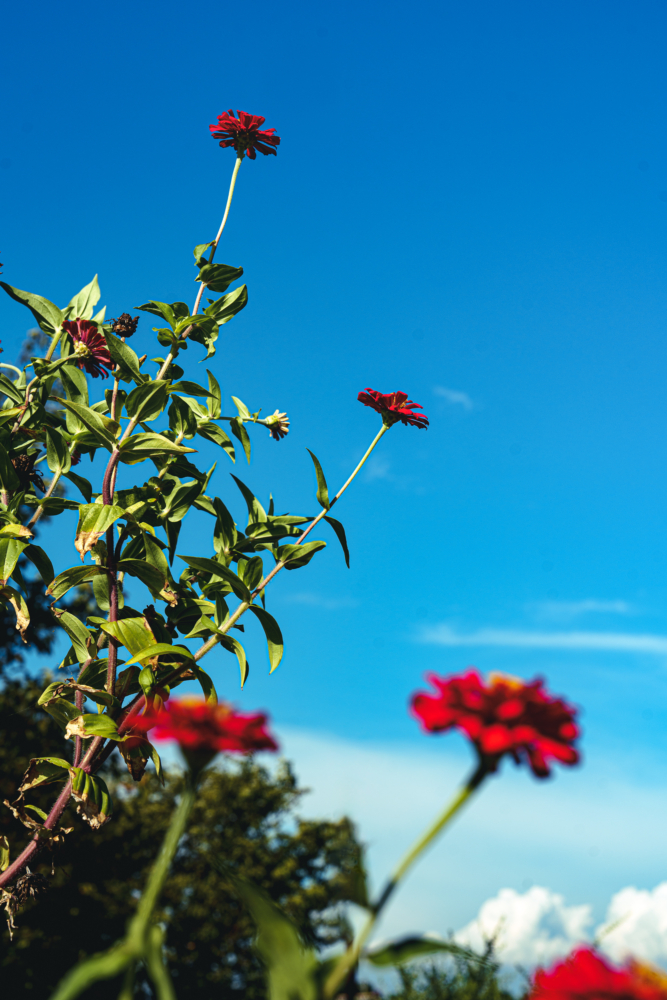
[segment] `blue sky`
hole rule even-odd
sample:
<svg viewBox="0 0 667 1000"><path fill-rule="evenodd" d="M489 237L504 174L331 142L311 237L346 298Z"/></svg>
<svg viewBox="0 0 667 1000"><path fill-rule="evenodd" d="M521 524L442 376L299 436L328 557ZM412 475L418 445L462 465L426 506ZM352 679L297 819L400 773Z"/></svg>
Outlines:
<svg viewBox="0 0 667 1000"><path fill-rule="evenodd" d="M277 156L244 163L218 260L244 265L251 303L224 331L212 368L226 392L256 408L288 410L293 430L279 445L257 428L253 465L234 469L262 498L272 489L280 510L315 511L308 446L320 457L332 488L342 483L376 431L378 418L355 401L360 388L405 389L432 419L429 431L395 427L336 511L347 527L353 565L348 572L335 541L308 569L279 576L268 604L283 625L287 656L272 678L255 628L248 631L251 679L240 696L235 661L222 652L210 666L221 693L272 712L278 731L316 735L335 761L340 743L388 754L425 752L464 765L457 736L427 742L406 714L406 700L426 670L501 669L527 677L538 673L583 708L585 767L556 781L575 790L569 808L599 792L602 772L634 795L664 788L667 634L665 317L667 313L667 146L665 124L664 4L647 2L472 2L311 5L131 3L34 5L29 22L16 4L6 15L3 41L2 256L5 280L63 304L97 272L111 316L147 300L194 299L193 246L214 237L234 159L210 138L207 125L229 106L263 114L283 139ZM440 930L470 920L485 897L529 879L598 906L631 880L648 888L663 879L667 861L658 850L638 861L619 849L597 875L586 851L604 848L609 825L590 826L588 843L561 863L521 873L522 842L517 838L514 861L488 863L474 889L455 888L440 910ZM29 313L3 298L0 323L6 361L31 324ZM68 542L74 518L64 515L54 539L62 568L75 563ZM242 515L224 455L212 485ZM183 532L183 552L202 545L203 522L195 521ZM410 837L387 823L387 840L394 855ZM134 343L154 357L147 316ZM346 797L318 794L322 808L348 808ZM538 793L527 775L520 776L526 807ZM620 794L617 824L627 823ZM654 822L647 795L645 824Z"/></svg>

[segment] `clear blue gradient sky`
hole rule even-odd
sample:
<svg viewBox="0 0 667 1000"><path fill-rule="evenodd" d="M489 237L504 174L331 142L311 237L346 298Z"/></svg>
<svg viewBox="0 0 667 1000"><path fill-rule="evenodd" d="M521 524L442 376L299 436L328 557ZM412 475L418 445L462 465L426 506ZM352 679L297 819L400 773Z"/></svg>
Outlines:
<svg viewBox="0 0 667 1000"><path fill-rule="evenodd" d="M287 639L284 664L272 678L256 628L248 628L251 680L240 696L235 660L222 652L209 664L221 693L270 710L279 725L360 741L423 745L405 702L425 670L500 669L528 677L538 673L584 708L585 751L594 775L601 762L632 785L652 785L666 762L667 640L666 436L667 188L665 5L657 2L412 2L313 4L118 2L45 4L14 6L5 13L3 39L2 257L5 280L63 304L98 271L110 316L148 300L194 299L192 248L217 231L234 157L209 137L208 126L227 107L262 114L283 139L277 156L244 162L218 260L245 267L251 303L224 331L212 366L224 390L265 411L288 410L293 430L279 445L257 428L253 464L233 470L265 499L272 488L280 510L314 511L314 477L305 447L315 450L336 489L377 430L378 417L355 401L360 388L405 389L432 419L428 432L396 426L337 511L348 531L353 567L348 571L335 541L307 570L281 574L268 598ZM29 313L3 297L0 316L5 361L31 326ZM57 521L59 568L72 564L73 515ZM224 455L212 487L242 515ZM202 521L183 531L181 552L201 545ZM155 356L146 315L134 346ZM617 869L607 879L611 891L627 876Z"/></svg>

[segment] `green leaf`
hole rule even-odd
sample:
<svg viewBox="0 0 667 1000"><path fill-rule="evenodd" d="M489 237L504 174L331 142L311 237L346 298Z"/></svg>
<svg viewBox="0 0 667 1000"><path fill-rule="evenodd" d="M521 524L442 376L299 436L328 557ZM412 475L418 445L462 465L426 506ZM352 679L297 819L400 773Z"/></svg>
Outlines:
<svg viewBox="0 0 667 1000"><path fill-rule="evenodd" d="M179 320L189 317L189 309L186 303L180 301L170 304L163 303L155 300L151 300L143 305L135 307L141 311L145 311L161 317L165 319L174 330L178 324Z"/></svg>
<svg viewBox="0 0 667 1000"><path fill-rule="evenodd" d="M242 420L251 420L252 416L246 404L241 400L237 397L233 396L231 398L235 405L237 409L238 413L238 417Z"/></svg>
<svg viewBox="0 0 667 1000"><path fill-rule="evenodd" d="M92 616L88 620L92 623L99 626L103 631L114 638L134 656L155 642L155 637L143 617L138 616L119 619L115 622L109 622L104 619Z"/></svg>
<svg viewBox="0 0 667 1000"><path fill-rule="evenodd" d="M125 407L127 414L138 421L150 421L155 419L165 408L167 401L167 383L163 381L151 381L138 386L130 393L126 400Z"/></svg>
<svg viewBox="0 0 667 1000"><path fill-rule="evenodd" d="M215 346L219 333L219 329L215 319L209 316L202 315L200 322L194 326L189 335L190 339L206 347L207 351L207 359L213 356L216 351Z"/></svg>
<svg viewBox="0 0 667 1000"><path fill-rule="evenodd" d="M68 472L71 467L71 458L68 447L66 442L60 433L54 429L46 428L47 464L51 472L55 474L63 474Z"/></svg>
<svg viewBox="0 0 667 1000"><path fill-rule="evenodd" d="M220 387L216 379L211 372L207 369L207 374L209 386L209 398L207 401L207 407L212 419L219 419L221 413L222 399L222 395Z"/></svg>
<svg viewBox="0 0 667 1000"><path fill-rule="evenodd" d="M242 600L250 602L251 598L250 592L245 584L233 571L223 564L217 562L209 558L188 556L178 554L178 558L182 559L189 567L195 570L210 574L214 577L218 577L228 583L237 597Z"/></svg>
<svg viewBox="0 0 667 1000"><path fill-rule="evenodd" d="M30 614L26 602L20 593L12 587L7 586L0 588L0 602L12 607L16 616L16 630L20 632L21 637L25 643L25 636L30 620Z"/></svg>
<svg viewBox="0 0 667 1000"><path fill-rule="evenodd" d="M126 464L136 464L147 458L169 454L182 455L188 453L194 453L196 449L184 447L157 433L148 432L132 435L120 446L120 461Z"/></svg>
<svg viewBox="0 0 667 1000"><path fill-rule="evenodd" d="M202 266L198 275L195 280L203 282L209 290L217 292L225 292L231 283L239 279L244 273L242 267L236 267L224 264L212 264L206 263Z"/></svg>
<svg viewBox="0 0 667 1000"><path fill-rule="evenodd" d="M100 504L93 504L79 505L79 520L74 544L83 561L87 552L91 551L98 541L101 535L119 518L126 514L121 506Z"/></svg>
<svg viewBox="0 0 667 1000"><path fill-rule="evenodd" d="M53 613L71 640L78 662L82 663L95 654L94 636L76 616L62 609L54 608ZM80 684L85 682L79 678Z"/></svg>
<svg viewBox="0 0 667 1000"><path fill-rule="evenodd" d="M63 314L65 318L90 320L93 314L94 308L100 297L100 292L97 275L95 275L91 282L87 285L73 298L65 309Z"/></svg>
<svg viewBox="0 0 667 1000"><path fill-rule="evenodd" d="M243 422L236 418L232 418L230 421L230 427L234 436L238 438L242 445L249 465L251 456L251 444L249 436Z"/></svg>
<svg viewBox="0 0 667 1000"><path fill-rule="evenodd" d="M23 551L27 548L28 542L16 538L6 537L0 537L0 587L5 585L11 576Z"/></svg>
<svg viewBox="0 0 667 1000"><path fill-rule="evenodd" d="M105 336L111 357L119 370L118 374L122 381L133 381L139 385L147 381L148 376L141 373L137 354L126 344L112 333L105 334Z"/></svg>
<svg viewBox="0 0 667 1000"><path fill-rule="evenodd" d="M263 891L248 881L231 875L224 864L217 863L214 858L213 863L220 873L226 876L248 909L257 928L256 949L267 970L269 1000L316 1000L317 995L316 980L317 959L314 951L304 944L295 925L268 897Z"/></svg>
<svg viewBox="0 0 667 1000"><path fill-rule="evenodd" d="M249 489L242 481L232 474L232 477L236 483L244 498L248 509L249 517L248 523L259 522L265 522L268 520L267 515L263 507Z"/></svg>
<svg viewBox="0 0 667 1000"><path fill-rule="evenodd" d="M113 450L120 431L120 424L97 412L93 408L56 397L69 412L73 413L90 432L109 450Z"/></svg>
<svg viewBox="0 0 667 1000"><path fill-rule="evenodd" d="M185 393L198 397L208 397L209 392L201 386L193 382L185 380L174 383L169 386L169 392L172 393L178 392Z"/></svg>
<svg viewBox="0 0 667 1000"><path fill-rule="evenodd" d="M194 250L194 256L197 263L199 263L199 260L208 249L212 246L214 241L211 242L197 245Z"/></svg>
<svg viewBox="0 0 667 1000"><path fill-rule="evenodd" d="M228 322L240 311L247 305L248 297L247 287L245 284L210 304L204 311L206 315L214 319L218 326L222 325Z"/></svg>
<svg viewBox="0 0 667 1000"><path fill-rule="evenodd" d="M56 576L48 588L46 594L52 596L55 601L59 599L72 588L78 586L99 576L107 576L107 571L104 567L93 565L89 566L75 567L66 570Z"/></svg>
<svg viewBox="0 0 667 1000"><path fill-rule="evenodd" d="M311 560L315 553L326 546L325 541L314 541L299 545L286 545L279 547L276 558L286 564L284 569L291 570L303 567Z"/></svg>
<svg viewBox="0 0 667 1000"><path fill-rule="evenodd" d="M33 788L60 780L69 773L70 765L68 761L55 757L39 757L30 759L28 767L24 774L18 790L22 794Z"/></svg>
<svg viewBox="0 0 667 1000"><path fill-rule="evenodd" d="M341 522L331 516L325 515L324 519L334 530L343 550L347 567L350 568L350 562L349 551L346 538L345 530Z"/></svg>
<svg viewBox="0 0 667 1000"><path fill-rule="evenodd" d="M95 736L100 736L106 739L118 740L122 740L126 738L125 736L119 736L116 722L107 714L99 714L85 713L80 715L70 723L71 729L71 734L80 735L84 737Z"/></svg>
<svg viewBox="0 0 667 1000"><path fill-rule="evenodd" d="M28 558L32 561L43 580L48 586L53 580L55 576L53 566L49 557L45 551L41 547L34 544L29 544L23 553Z"/></svg>
<svg viewBox="0 0 667 1000"><path fill-rule="evenodd" d="M85 375L78 367L68 364L59 370L59 378L63 385L67 399L72 402L87 406L89 405L89 400L87 382Z"/></svg>
<svg viewBox="0 0 667 1000"><path fill-rule="evenodd" d="M317 482L317 490L316 497L321 507L328 511L330 504L327 483L320 462L311 450L307 449L315 467Z"/></svg>
<svg viewBox="0 0 667 1000"><path fill-rule="evenodd" d="M363 954L363 959L378 967L401 965L417 957L442 952L466 957L470 957L470 951L452 942L427 934L406 936L387 943L381 943L366 950Z"/></svg>
<svg viewBox="0 0 667 1000"><path fill-rule="evenodd" d="M3 490L12 491L20 489L20 483L10 459L8 453L2 444L0 444L0 486Z"/></svg>
<svg viewBox="0 0 667 1000"><path fill-rule="evenodd" d="M92 485L88 480L81 476L70 471L64 476L73 483L79 490L88 504L92 501Z"/></svg>
<svg viewBox="0 0 667 1000"><path fill-rule="evenodd" d="M182 520L188 512L201 491L201 485L197 483L186 485L182 485L173 490L171 494L167 497L165 508L161 511L161 517L172 522L178 522Z"/></svg>
<svg viewBox="0 0 667 1000"><path fill-rule="evenodd" d="M9 842L6 836L4 835L0 837L0 872L5 871L9 865L10 861L10 851Z"/></svg>
<svg viewBox="0 0 667 1000"><path fill-rule="evenodd" d="M0 392L4 393L11 400L19 404L23 404L25 397L25 393L12 383L5 375L0 373Z"/></svg>
<svg viewBox="0 0 667 1000"><path fill-rule="evenodd" d="M235 654L239 663L241 679L241 687L243 688L249 674L249 665L246 656L245 651L240 643L232 636L225 634L220 637L220 644L229 651Z"/></svg>
<svg viewBox="0 0 667 1000"><path fill-rule="evenodd" d="M28 307L37 321L41 329L52 336L61 329L64 316L60 309L48 300L35 294L20 290L0 281L0 285L10 297Z"/></svg>
<svg viewBox="0 0 667 1000"><path fill-rule="evenodd" d="M269 658L271 667L270 672L272 673L278 666L283 656L284 646L282 634L277 622L267 611L253 604L249 608L259 620L263 628L267 641Z"/></svg>
<svg viewBox="0 0 667 1000"><path fill-rule="evenodd" d="M193 654L185 647L178 645L177 646L165 643L152 643L139 652L126 662L125 668L137 662L142 662L155 656L168 653L175 658L194 660Z"/></svg>
<svg viewBox="0 0 667 1000"><path fill-rule="evenodd" d="M229 456L234 463L235 461L235 450L233 444L228 436L220 426L210 421L198 425L196 431L199 435L221 447Z"/></svg>
<svg viewBox="0 0 667 1000"><path fill-rule="evenodd" d="M218 702L218 697L211 676L194 662L188 668L195 676L201 687L206 700L209 704L216 705Z"/></svg>
<svg viewBox="0 0 667 1000"><path fill-rule="evenodd" d="M222 501L216 497L213 501L213 505L216 515L216 524L214 534L214 546L216 553L223 553L227 555L236 543L238 535L234 521L231 514Z"/></svg>
<svg viewBox="0 0 667 1000"><path fill-rule="evenodd" d="M168 594L167 590L169 582L165 574L148 562L138 559L121 559L118 564L118 569L136 577L148 587L154 599L168 600ZM176 599L172 596L172 601Z"/></svg>

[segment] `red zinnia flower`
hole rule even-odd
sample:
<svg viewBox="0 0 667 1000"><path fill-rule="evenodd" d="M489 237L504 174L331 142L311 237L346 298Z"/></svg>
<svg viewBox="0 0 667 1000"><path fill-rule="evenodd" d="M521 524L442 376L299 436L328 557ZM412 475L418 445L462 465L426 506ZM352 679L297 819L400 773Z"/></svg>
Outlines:
<svg viewBox="0 0 667 1000"><path fill-rule="evenodd" d="M75 346L74 354L80 369L86 371L94 377L108 377L107 369L111 370L113 363L105 338L95 323L80 319L73 321L64 321L63 328L71 336Z"/></svg>
<svg viewBox="0 0 667 1000"><path fill-rule="evenodd" d="M249 158L256 159L256 149L265 155L277 155L275 147L280 144L280 137L275 134L276 129L260 130L266 119L261 116L251 115L245 112L237 111L238 119L234 116L232 109L218 117L218 124L209 126L212 136L222 139L219 144L223 148L232 146L241 158L247 153Z"/></svg>
<svg viewBox="0 0 667 1000"><path fill-rule="evenodd" d="M558 962L549 970L540 970L536 972L529 1000L667 1000L667 977L661 972L630 959L623 968L616 968L590 948L581 948L564 960Z"/></svg>
<svg viewBox="0 0 667 1000"><path fill-rule="evenodd" d="M260 750L276 751L279 747L266 728L267 716L259 713L250 715L236 712L232 707L223 703L214 705L196 698L186 698L179 700L169 700L161 710L148 709L132 727L133 731L140 730L144 732L154 728L157 740L176 740L184 751L240 752L245 753Z"/></svg>
<svg viewBox="0 0 667 1000"><path fill-rule="evenodd" d="M486 683L474 669L464 674L443 679L432 673L427 677L438 691L437 695L418 693L411 698L411 710L427 732L442 732L456 727L467 735L490 771L495 771L504 754L510 753L517 764L526 758L535 776L542 778L550 774L548 760L553 759L569 766L579 762L579 753L573 744L580 733L575 721L576 710L561 699L551 697L543 688L543 680L537 679L529 683L499 674L492 674Z"/></svg>
<svg viewBox="0 0 667 1000"><path fill-rule="evenodd" d="M368 388L363 392L358 393L358 400L367 406L371 407L381 414L383 421L386 425L391 426L400 420L405 425L409 424L421 428L428 428L429 420L425 415L411 412L416 409L424 409L421 405L409 400L407 394L398 391L388 394L383 394L378 391Z"/></svg>

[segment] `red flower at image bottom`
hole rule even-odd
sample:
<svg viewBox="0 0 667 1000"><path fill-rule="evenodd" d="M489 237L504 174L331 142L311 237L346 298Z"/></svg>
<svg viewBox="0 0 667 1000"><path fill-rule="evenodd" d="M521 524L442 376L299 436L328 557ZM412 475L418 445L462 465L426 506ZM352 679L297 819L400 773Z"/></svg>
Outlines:
<svg viewBox="0 0 667 1000"><path fill-rule="evenodd" d="M95 323L86 320L78 319L74 321L67 321L63 322L63 328L71 337L74 343L74 355L79 368L86 371L94 377L108 377L108 373L105 369L111 370L113 363L105 338Z"/></svg>
<svg viewBox="0 0 667 1000"><path fill-rule="evenodd" d="M554 698L544 690L543 681L538 679L528 683L500 674L492 674L486 682L477 671L471 670L463 674L446 677L431 674L426 677L436 689L436 694L420 692L412 696L411 711L418 718L424 730L430 733L443 732L455 727L463 732L472 743L489 771L495 770L504 754L510 754L518 764L526 760L537 777L546 777L550 774L549 761L554 760L566 765L578 764L579 754L573 743L579 736L575 709L560 698Z"/></svg>
<svg viewBox="0 0 667 1000"><path fill-rule="evenodd" d="M133 732L154 730L153 736L158 740L175 740L183 750L215 752L240 752L245 753L262 750L277 751L279 746L267 729L267 716L261 713L247 714L237 712L230 706L223 703L214 705L199 699L184 698L179 700L170 700L159 710L148 709L132 726Z"/></svg>
<svg viewBox="0 0 667 1000"><path fill-rule="evenodd" d="M667 978L664 973L631 959L621 968L617 968L591 948L581 948L571 954L567 959L556 962L549 970L540 969L536 972L528 1000L667 1000Z"/></svg>
<svg viewBox="0 0 667 1000"><path fill-rule="evenodd" d="M275 129L261 130L266 118L261 116L251 115L245 112L237 111L238 119L234 115L232 109L219 116L217 125L210 125L209 129L214 138L220 139L219 145L224 148L233 147L241 159L245 155L254 160L258 151L265 155L278 155L275 147L280 144L280 137L275 134Z"/></svg>
<svg viewBox="0 0 667 1000"><path fill-rule="evenodd" d="M369 388L358 394L358 401L380 413L386 425L391 426L399 421L406 425L411 425L420 428L428 428L429 420L425 415L412 412L416 409L421 410L422 406L410 400L406 393L397 391L389 394L383 394L378 391Z"/></svg>

